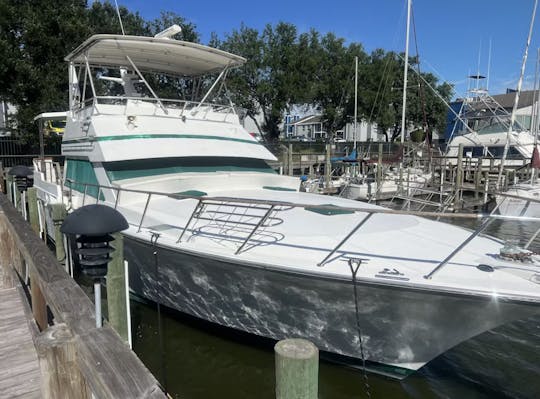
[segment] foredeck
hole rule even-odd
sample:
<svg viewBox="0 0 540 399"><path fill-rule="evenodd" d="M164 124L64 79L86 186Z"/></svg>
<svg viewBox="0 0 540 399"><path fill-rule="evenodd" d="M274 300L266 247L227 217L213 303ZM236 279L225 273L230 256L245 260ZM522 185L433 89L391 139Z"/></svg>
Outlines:
<svg viewBox="0 0 540 399"><path fill-rule="evenodd" d="M351 272L346 262L350 259L364 259L356 279L369 283L398 285L418 289L468 293L474 295L490 296L495 292L499 295L538 302L538 285L521 276L530 272L532 265L503 262L496 256L504 243L487 237L477 237L453 256L447 266L437 272L436 278L430 279L424 278L441 264L472 233L462 228L408 215L399 216L380 214L383 209L370 205L363 205L366 210L371 208L374 213L368 218L368 212L342 211L355 202L333 197L323 198L303 193L283 192L276 194L266 190L228 193L258 202L244 208L232 199L227 202L201 200L197 209L197 199L178 199L157 195L147 202L141 195L141 202L117 206L131 224L128 234L143 240L149 240L151 235L159 234L159 244L175 249L217 257L235 262L330 278L351 280ZM284 205L273 209L264 208L264 200L268 201L280 198ZM332 216L325 215L323 207L330 204L337 207L337 213ZM481 264L487 264L496 269L498 273L487 273L477 268ZM305 203L304 207L286 206L287 203ZM351 238L339 244L351 232Z"/></svg>

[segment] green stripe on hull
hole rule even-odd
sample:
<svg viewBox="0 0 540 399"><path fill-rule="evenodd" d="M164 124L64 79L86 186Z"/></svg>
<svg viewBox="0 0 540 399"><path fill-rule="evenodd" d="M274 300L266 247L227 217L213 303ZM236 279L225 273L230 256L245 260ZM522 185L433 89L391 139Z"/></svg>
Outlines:
<svg viewBox="0 0 540 399"><path fill-rule="evenodd" d="M86 142L93 142L97 141L99 142L123 140L144 139L187 139L210 140L226 141L239 142L249 144L260 145L260 143L255 141L245 139L233 138L220 136L189 134L137 134L133 135L102 136L100 136L69 140L64 140L62 144L74 144Z"/></svg>

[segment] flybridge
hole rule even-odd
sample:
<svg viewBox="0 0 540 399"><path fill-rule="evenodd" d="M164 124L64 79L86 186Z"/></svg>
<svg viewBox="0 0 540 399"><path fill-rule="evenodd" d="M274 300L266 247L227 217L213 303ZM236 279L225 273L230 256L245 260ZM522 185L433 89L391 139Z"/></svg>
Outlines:
<svg viewBox="0 0 540 399"><path fill-rule="evenodd" d="M83 43L64 59L70 63L82 65L106 66L129 67L132 61L140 71L159 72L183 76L198 76L218 72L226 68L244 65L246 60L242 57L210 47L195 43L163 38L99 34L91 37Z"/></svg>
<svg viewBox="0 0 540 399"><path fill-rule="evenodd" d="M217 86L218 82L225 79L227 72L230 68L241 66L246 60L242 57L221 50L195 43L169 38L180 31L180 27L174 26L152 37L101 34L90 37L64 59L69 62L70 96L70 109L75 111L91 104L95 107L100 103L111 104L111 96L113 104L117 104L118 99L136 99L154 100L165 116L169 114L169 109L152 86L166 81L168 86L181 93L184 101L188 94L196 101L179 105L184 110L189 109L191 114L195 115ZM210 87L206 75L220 73ZM150 79L142 73L174 77ZM219 113L236 113L230 103L226 110L222 108ZM97 80L117 83L117 87L106 84L98 84ZM109 76L111 72L117 76ZM176 103L173 108L179 108ZM212 107L216 104L206 104Z"/></svg>

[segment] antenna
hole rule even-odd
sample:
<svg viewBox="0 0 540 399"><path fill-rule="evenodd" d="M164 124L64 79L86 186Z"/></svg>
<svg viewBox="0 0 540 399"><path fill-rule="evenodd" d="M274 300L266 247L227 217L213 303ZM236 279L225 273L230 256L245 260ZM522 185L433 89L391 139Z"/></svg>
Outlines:
<svg viewBox="0 0 540 399"><path fill-rule="evenodd" d="M481 59L482 43L482 39L480 39L479 49L478 56L477 72L477 76L480 76L480 65ZM479 80L477 80L476 83L476 89L478 92L479 88Z"/></svg>
<svg viewBox="0 0 540 399"><path fill-rule="evenodd" d="M488 61L486 87L486 92L489 92L489 81L490 73L491 61L492 43L492 39L490 36L489 44Z"/></svg>
<svg viewBox="0 0 540 399"><path fill-rule="evenodd" d="M170 39L175 35L181 32L182 30L180 26L176 24L173 24L173 25L158 33L153 37L158 38L163 38Z"/></svg>
<svg viewBox="0 0 540 399"><path fill-rule="evenodd" d="M115 0L115 4L118 17L122 33L122 35L125 35L125 33L121 17L119 10L119 9L118 5L117 0Z"/></svg>

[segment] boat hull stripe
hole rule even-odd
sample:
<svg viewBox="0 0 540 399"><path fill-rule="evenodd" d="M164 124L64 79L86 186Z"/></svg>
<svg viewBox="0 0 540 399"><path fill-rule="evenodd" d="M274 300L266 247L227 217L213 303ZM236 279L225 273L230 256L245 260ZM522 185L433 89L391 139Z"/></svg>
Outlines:
<svg viewBox="0 0 540 399"><path fill-rule="evenodd" d="M100 142L105 141L130 140L137 139L187 139L210 140L231 141L257 145L261 145L258 142L245 139L233 138L221 136L204 135L194 134L137 134L133 135L126 135L104 136L92 137L77 139L63 141L63 144L70 144L86 142L92 142L96 141Z"/></svg>

